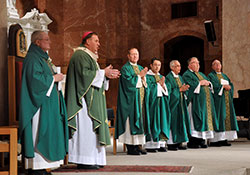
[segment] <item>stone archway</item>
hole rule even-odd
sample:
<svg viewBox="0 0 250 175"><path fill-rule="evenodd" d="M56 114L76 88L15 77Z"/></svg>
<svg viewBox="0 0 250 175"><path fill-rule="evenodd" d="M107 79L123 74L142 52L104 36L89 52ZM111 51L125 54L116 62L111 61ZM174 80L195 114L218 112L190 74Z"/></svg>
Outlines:
<svg viewBox="0 0 250 175"><path fill-rule="evenodd" d="M174 59L181 59L182 68L181 75L187 68L187 64L186 60L190 57L195 56L200 60L201 66L200 71L201 71L206 74L210 71L209 66L206 65L209 61L208 55L209 51L208 52L209 45L207 41L206 36L205 34L189 30L184 30L186 31L178 31L174 33L172 33L163 38L160 42L160 59L161 59L164 66L162 66L162 71L165 75L169 73L170 70L169 66L169 62Z"/></svg>
<svg viewBox="0 0 250 175"><path fill-rule="evenodd" d="M204 41L201 39L197 37L192 36L188 36L184 35L186 36L179 36L172 39L164 43L164 63L165 61L164 68L165 72L163 73L167 74L170 71L169 64L170 61L176 59L174 60L179 60L182 66L181 73L180 72L181 76L187 69L187 60L192 57L194 56L198 58L200 62L200 71L204 73Z"/></svg>

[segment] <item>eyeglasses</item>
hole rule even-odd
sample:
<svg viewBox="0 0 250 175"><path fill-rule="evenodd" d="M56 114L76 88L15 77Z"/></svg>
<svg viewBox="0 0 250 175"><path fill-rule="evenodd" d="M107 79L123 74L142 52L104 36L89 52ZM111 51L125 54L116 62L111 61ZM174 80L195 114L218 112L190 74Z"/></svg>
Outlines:
<svg viewBox="0 0 250 175"><path fill-rule="evenodd" d="M41 40L50 41L50 39L48 38L44 38L46 39L38 39Z"/></svg>

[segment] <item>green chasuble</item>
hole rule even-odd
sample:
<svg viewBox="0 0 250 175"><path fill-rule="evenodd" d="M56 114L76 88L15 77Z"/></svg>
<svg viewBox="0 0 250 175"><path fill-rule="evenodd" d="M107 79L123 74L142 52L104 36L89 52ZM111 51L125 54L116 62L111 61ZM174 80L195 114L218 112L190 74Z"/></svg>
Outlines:
<svg viewBox="0 0 250 175"><path fill-rule="evenodd" d="M197 93L194 92L199 83L200 80L204 80L204 79L209 81L207 77L202 73L200 72L196 73L189 70L187 70L183 75L183 79L186 84L190 85L190 87L188 91L187 92L187 99L188 105L191 101L192 105L192 114L194 125L195 130L198 131L214 131L212 130L218 131L218 122L214 105L214 100L211 91L208 86L200 86L200 91L201 92Z"/></svg>
<svg viewBox="0 0 250 175"><path fill-rule="evenodd" d="M233 103L233 97L234 87L231 81L230 80L224 73L218 74L214 71L212 71L208 76L208 77L213 85L214 91L214 95L213 93L214 98L215 108L219 122L219 131L227 131L234 130L239 131L238 126L236 118L236 116ZM230 86L231 86L231 90L230 91L226 91L224 88L222 93L220 96L219 94L222 87L221 83L221 79L227 80L228 81Z"/></svg>
<svg viewBox="0 0 250 175"><path fill-rule="evenodd" d="M30 158L34 158L34 149L32 133L32 119L36 112L40 109L40 115L36 149L47 159L51 161L55 161L62 160L66 154L68 150L68 137L67 116L65 103L61 91L58 93L56 84L54 84L50 96L46 95L52 83L53 79L53 74L47 62L49 57L47 53L45 52L39 47L33 44L31 44L23 64L22 75L21 100L20 102L19 125L19 138L22 145L22 150L25 157Z"/></svg>
<svg viewBox="0 0 250 175"><path fill-rule="evenodd" d="M180 75L176 78L174 77L172 72L170 72L166 77L166 82L168 82L171 86L171 88L169 92L170 94L170 102L169 102L171 113L171 129L173 141L175 143L187 142L188 140L188 135L191 135L190 122L189 115L187 109L187 103L185 97L184 92L180 92L180 87L185 83Z"/></svg>
<svg viewBox="0 0 250 175"><path fill-rule="evenodd" d="M146 75L148 88L149 94L149 114L150 131L151 134L146 135L146 141L151 141L151 137L154 142L158 142L160 140L166 140L169 138L170 124L171 117L169 103L169 97L163 94L161 94L163 95L158 97L157 93L158 91L157 87L157 83L162 77L162 75L154 75L151 73Z"/></svg>
<svg viewBox="0 0 250 175"><path fill-rule="evenodd" d="M93 128L101 145L110 145L110 141L109 128L107 119L106 100L104 87L98 88L91 85L96 75L96 71L98 70L98 64L88 53L83 50L86 48L81 45L80 49L77 49L72 56L69 65L67 73L66 81L65 98L67 108L68 116L68 120L71 137L76 129L76 121L75 117L77 113L81 110L82 106L82 98L85 99L88 110L88 115L90 116L93 123Z"/></svg>
<svg viewBox="0 0 250 175"><path fill-rule="evenodd" d="M122 67L121 71L121 75L119 81L118 97L117 104L117 112L115 130L115 138L119 139L118 138L119 136L125 132L126 122L126 121L129 116L129 120L131 135L147 134L150 130L149 129L148 119L149 115L148 110L148 93L147 88L141 87L143 88L136 88L136 86L138 79L138 75L137 77L138 72L136 73L132 65L128 62ZM139 70L137 71L142 71L143 67L139 65L137 65ZM144 95L144 99L140 99L142 94Z"/></svg>

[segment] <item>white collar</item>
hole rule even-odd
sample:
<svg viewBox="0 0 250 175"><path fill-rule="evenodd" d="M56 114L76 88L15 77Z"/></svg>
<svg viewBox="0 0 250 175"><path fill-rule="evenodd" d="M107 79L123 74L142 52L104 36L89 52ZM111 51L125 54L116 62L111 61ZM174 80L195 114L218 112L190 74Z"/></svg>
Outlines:
<svg viewBox="0 0 250 175"><path fill-rule="evenodd" d="M155 74L151 69L146 73L149 75L155 75ZM160 73L157 73L157 75L160 75Z"/></svg>
<svg viewBox="0 0 250 175"><path fill-rule="evenodd" d="M216 74L221 74L221 72L216 72Z"/></svg>
<svg viewBox="0 0 250 175"><path fill-rule="evenodd" d="M174 77L174 78L178 78L179 76L180 75L176 75L173 71L171 71Z"/></svg>
<svg viewBox="0 0 250 175"><path fill-rule="evenodd" d="M89 50L88 48L84 47L78 47L74 49L74 52L78 50L81 50L87 53L97 62L98 58L98 54L96 54Z"/></svg>
<svg viewBox="0 0 250 175"><path fill-rule="evenodd" d="M195 72L193 70L189 69L191 72Z"/></svg>
<svg viewBox="0 0 250 175"><path fill-rule="evenodd" d="M133 63L129 61L129 63L133 66L137 66L137 63Z"/></svg>

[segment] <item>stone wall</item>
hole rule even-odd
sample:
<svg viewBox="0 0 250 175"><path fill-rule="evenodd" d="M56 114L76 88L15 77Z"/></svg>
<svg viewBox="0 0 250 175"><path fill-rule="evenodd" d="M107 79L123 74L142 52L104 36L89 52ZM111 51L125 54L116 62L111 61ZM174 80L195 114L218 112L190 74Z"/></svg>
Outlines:
<svg viewBox="0 0 250 175"><path fill-rule="evenodd" d="M223 0L223 23L222 30L223 36L222 40L223 44L223 71L230 77L232 82L233 82L235 87L234 96L238 96L237 90L250 89L250 28L250 5L249 0L243 0L239 1L231 0Z"/></svg>

